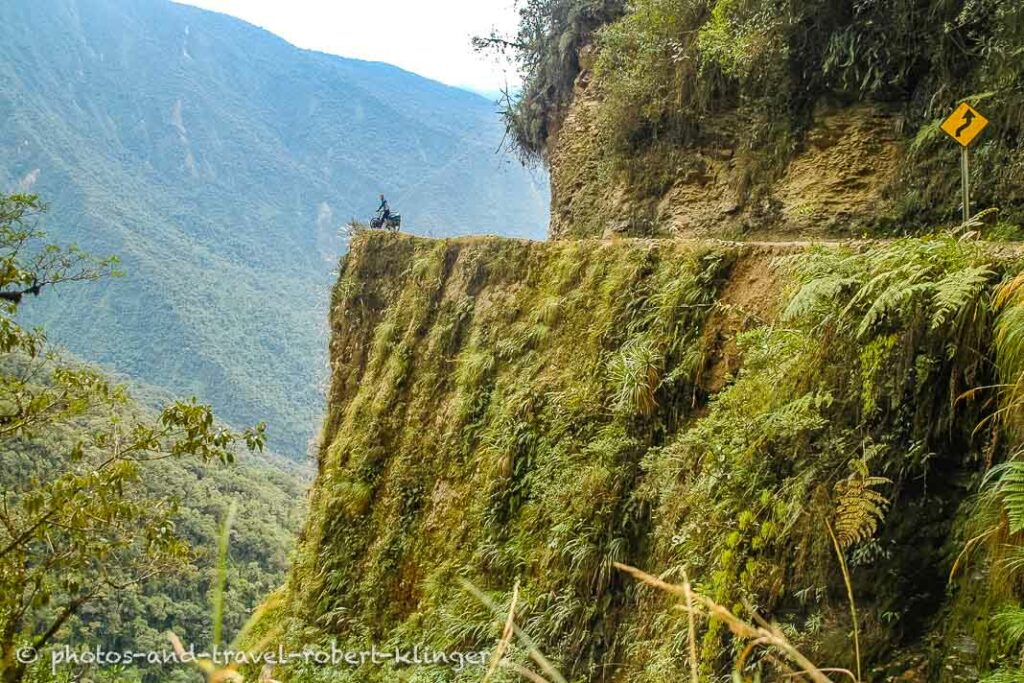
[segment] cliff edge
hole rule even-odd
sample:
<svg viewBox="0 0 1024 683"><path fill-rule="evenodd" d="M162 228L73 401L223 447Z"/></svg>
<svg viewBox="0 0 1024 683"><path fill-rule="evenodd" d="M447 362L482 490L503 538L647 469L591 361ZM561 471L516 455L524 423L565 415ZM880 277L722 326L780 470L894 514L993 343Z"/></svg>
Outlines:
<svg viewBox="0 0 1024 683"><path fill-rule="evenodd" d="M491 649L501 633L495 617L465 581L505 608L518 584L516 620L570 681L678 681L689 675L685 645L688 626L673 597L646 587L614 568L613 561L642 567L673 583L689 575L697 590L728 609L780 622L793 642L819 665L854 669L848 596L832 537L844 547L856 603L865 680L973 681L1000 653L981 614L1000 600L985 563L964 555L950 584L950 573L975 518L966 505L988 463L1008 449L991 417L1001 397L984 389L999 382L995 330L1006 317L992 308L992 293L1011 273L1013 259L986 245L943 237L843 246L766 246L660 240L530 242L485 238L439 240L362 232L346 257L331 305L332 384L310 513L289 587L269 623L289 637L356 647L428 647L438 651ZM701 681L728 674L738 647L719 623L697 624ZM481 670L363 665L330 680L479 680ZM528 651L514 648L511 657L528 666ZM317 680L300 667L289 680Z"/></svg>

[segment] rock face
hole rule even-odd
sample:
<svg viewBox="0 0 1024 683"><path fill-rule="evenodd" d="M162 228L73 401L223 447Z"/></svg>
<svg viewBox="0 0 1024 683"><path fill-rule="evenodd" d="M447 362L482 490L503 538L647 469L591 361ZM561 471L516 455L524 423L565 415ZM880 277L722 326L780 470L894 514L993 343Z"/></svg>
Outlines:
<svg viewBox="0 0 1024 683"><path fill-rule="evenodd" d="M803 233L834 232L868 220L873 220L892 212L886 192L898 175L898 167L907 152L899 134L900 118L877 107L863 105L819 113L805 138L803 148L791 162L772 193L773 202L778 205L781 224Z"/></svg>
<svg viewBox="0 0 1024 683"><path fill-rule="evenodd" d="M673 608L672 598L641 586L611 566L614 561L640 566L674 583L687 573L701 593L744 615L750 608L785 625L795 644L822 666L854 667L848 601L826 522L850 550L865 672L868 680L956 680L989 653L973 611L990 599L979 574L962 575L953 599L947 595L950 564L962 548L960 511L987 447L970 434L990 407L948 400L966 387L991 384L992 320L978 317L1002 263L979 247L946 240L900 242L868 248L807 251L799 245L729 246L678 240L566 240L543 243L485 238L431 240L363 233L354 239L331 302L332 381L310 513L287 592L256 632L275 627L283 638L337 640L345 647L380 645L467 651L490 647L500 635L490 611L465 586L467 581L504 606L518 583L517 620L571 681L667 682L687 679L686 616ZM701 681L730 671L734 648L725 629L700 622L698 644ZM481 671L366 666L331 680L479 680ZM905 289L894 263L929 274L917 279L915 303L888 310L884 302ZM994 270L950 308L941 293L987 264ZM981 321L968 335L957 321ZM311 680L299 666L289 680Z"/></svg>
<svg viewBox="0 0 1024 683"><path fill-rule="evenodd" d="M602 163L605 150L593 123L598 108L586 73L578 81L576 97L549 145L552 191L551 237L557 239L618 236L703 237L830 236L856 234L857 228L895 219L892 188L909 147L901 134L902 117L880 105L820 106L799 145L781 171L756 177L745 160L737 137L744 123L731 114L722 114L720 121L710 122L705 142L680 152L680 158L655 157L646 161L651 173L660 176L657 183L637 178L637 172L615 173Z"/></svg>

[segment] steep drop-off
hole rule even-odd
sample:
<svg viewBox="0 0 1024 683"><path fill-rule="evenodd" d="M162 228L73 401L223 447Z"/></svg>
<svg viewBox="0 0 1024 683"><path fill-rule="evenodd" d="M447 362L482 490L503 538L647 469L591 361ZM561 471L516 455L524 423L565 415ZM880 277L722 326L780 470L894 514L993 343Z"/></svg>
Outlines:
<svg viewBox="0 0 1024 683"><path fill-rule="evenodd" d="M93 254L118 254L127 277L102 284L102 297L73 290L38 302L30 318L76 355L177 394L199 396L233 425L267 421L269 446L292 457L302 457L321 415L325 364L324 306L343 241L338 229L352 217L369 217L383 191L412 232L452 234L478 232L539 237L545 233L548 195L543 174L530 175L494 153L504 133L489 100L388 66L301 50L271 34L236 19L163 0L5 0L0 3L0 191L35 191L50 204L49 230L59 241L76 243Z"/></svg>
<svg viewBox="0 0 1024 683"><path fill-rule="evenodd" d="M673 582L688 574L701 593L749 618L752 609L783 624L791 639L820 666L854 667L849 606L828 526L848 553L867 680L972 680L999 659L982 613L999 598L984 564L968 554L951 585L946 582L972 517L965 506L984 468L1005 449L993 422L975 429L994 408L994 392L963 393L995 384L993 290L1008 274L1010 259L993 248L947 236L854 247L810 248L653 240L533 242L477 238L438 241L367 233L355 237L331 301L332 382L310 514L287 591L269 604L256 630L304 643L336 639L350 647L427 645L438 650L479 650L499 639L494 615L461 584L466 579L505 607L518 582L517 621L571 681L666 681L688 678L685 616L665 597L612 568L613 560L640 566ZM288 680L480 680L479 669L367 666L340 673L295 669ZM723 626L699 622L701 681L727 674L740 648Z"/></svg>

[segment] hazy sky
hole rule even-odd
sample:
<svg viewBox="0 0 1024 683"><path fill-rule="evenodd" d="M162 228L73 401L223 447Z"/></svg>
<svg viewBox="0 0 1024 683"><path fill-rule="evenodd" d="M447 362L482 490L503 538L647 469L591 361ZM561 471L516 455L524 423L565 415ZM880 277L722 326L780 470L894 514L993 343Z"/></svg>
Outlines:
<svg viewBox="0 0 1024 683"><path fill-rule="evenodd" d="M472 35L488 34L493 27L512 32L518 23L513 0L175 0L180 2L232 15L270 31L298 46L348 57L385 62L445 83L485 91L495 91L514 80L514 71L474 52L470 44Z"/></svg>

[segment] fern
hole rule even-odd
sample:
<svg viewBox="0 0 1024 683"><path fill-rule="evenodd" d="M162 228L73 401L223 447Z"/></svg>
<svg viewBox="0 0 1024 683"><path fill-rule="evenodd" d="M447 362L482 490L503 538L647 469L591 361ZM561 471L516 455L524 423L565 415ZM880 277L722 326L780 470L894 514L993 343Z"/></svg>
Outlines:
<svg viewBox="0 0 1024 683"><path fill-rule="evenodd" d="M827 311L829 306L834 306L842 294L858 283L857 279L838 275L827 274L803 285L791 299L783 315L784 320L801 320L817 313Z"/></svg>
<svg viewBox="0 0 1024 683"><path fill-rule="evenodd" d="M941 127L942 119L939 118L921 126L911 143L909 147L909 151L910 155L916 155L925 148L936 140L941 139L942 131Z"/></svg>
<svg viewBox="0 0 1024 683"><path fill-rule="evenodd" d="M941 327L961 312L970 309L986 290L995 273L989 267L971 267L948 274L935 285L931 325L933 330Z"/></svg>
<svg viewBox="0 0 1024 683"><path fill-rule="evenodd" d="M986 475L983 485L987 492L999 505L1006 517L1009 533L1014 534L1024 530L1024 460L1010 460L991 469Z"/></svg>
<svg viewBox="0 0 1024 683"><path fill-rule="evenodd" d="M1011 576L1019 574L1024 568L1024 546L1018 545L1007 544L1005 548L1001 549L1001 556L997 559L1001 569L1005 571L1007 575ZM994 522L990 523L987 528L991 529L994 528L998 529L998 519Z"/></svg>
<svg viewBox="0 0 1024 683"><path fill-rule="evenodd" d="M1014 647L1019 647L1024 641L1024 608L1016 606L1004 608L996 614L991 619L994 629Z"/></svg>
<svg viewBox="0 0 1024 683"><path fill-rule="evenodd" d="M1000 670L982 679L980 683L1024 683L1024 672L1012 670Z"/></svg>
<svg viewBox="0 0 1024 683"><path fill-rule="evenodd" d="M962 371L966 376L980 368L978 350L989 336L992 302L989 292L996 275L990 255L973 242L961 242L949 234L922 240L900 240L860 252L841 252L780 260L800 285L784 315L793 325L810 325L869 344L884 335L900 345L930 347L931 357L951 359L962 351L972 352ZM1019 316L1004 313L1004 347L1021 349L1014 362L1024 363L1024 306ZM891 373L913 377L909 358ZM1017 374L1022 378L1019 395L1024 409L1024 375ZM948 391L962 391L952 377Z"/></svg>
<svg viewBox="0 0 1024 683"><path fill-rule="evenodd" d="M835 517L835 534L838 544L844 550L875 535L889 505L889 500L882 494L875 490L875 487L891 483L889 479L870 475L863 460L856 460L852 464L855 470L849 477L836 483L834 493L836 502Z"/></svg>
<svg viewBox="0 0 1024 683"><path fill-rule="evenodd" d="M928 293L932 285L928 282L918 282L911 284L901 281L893 284L875 298L874 302L863 317L857 330L857 338L863 338L876 329L882 321L889 319L897 320L904 315L911 309L915 299L922 298Z"/></svg>

